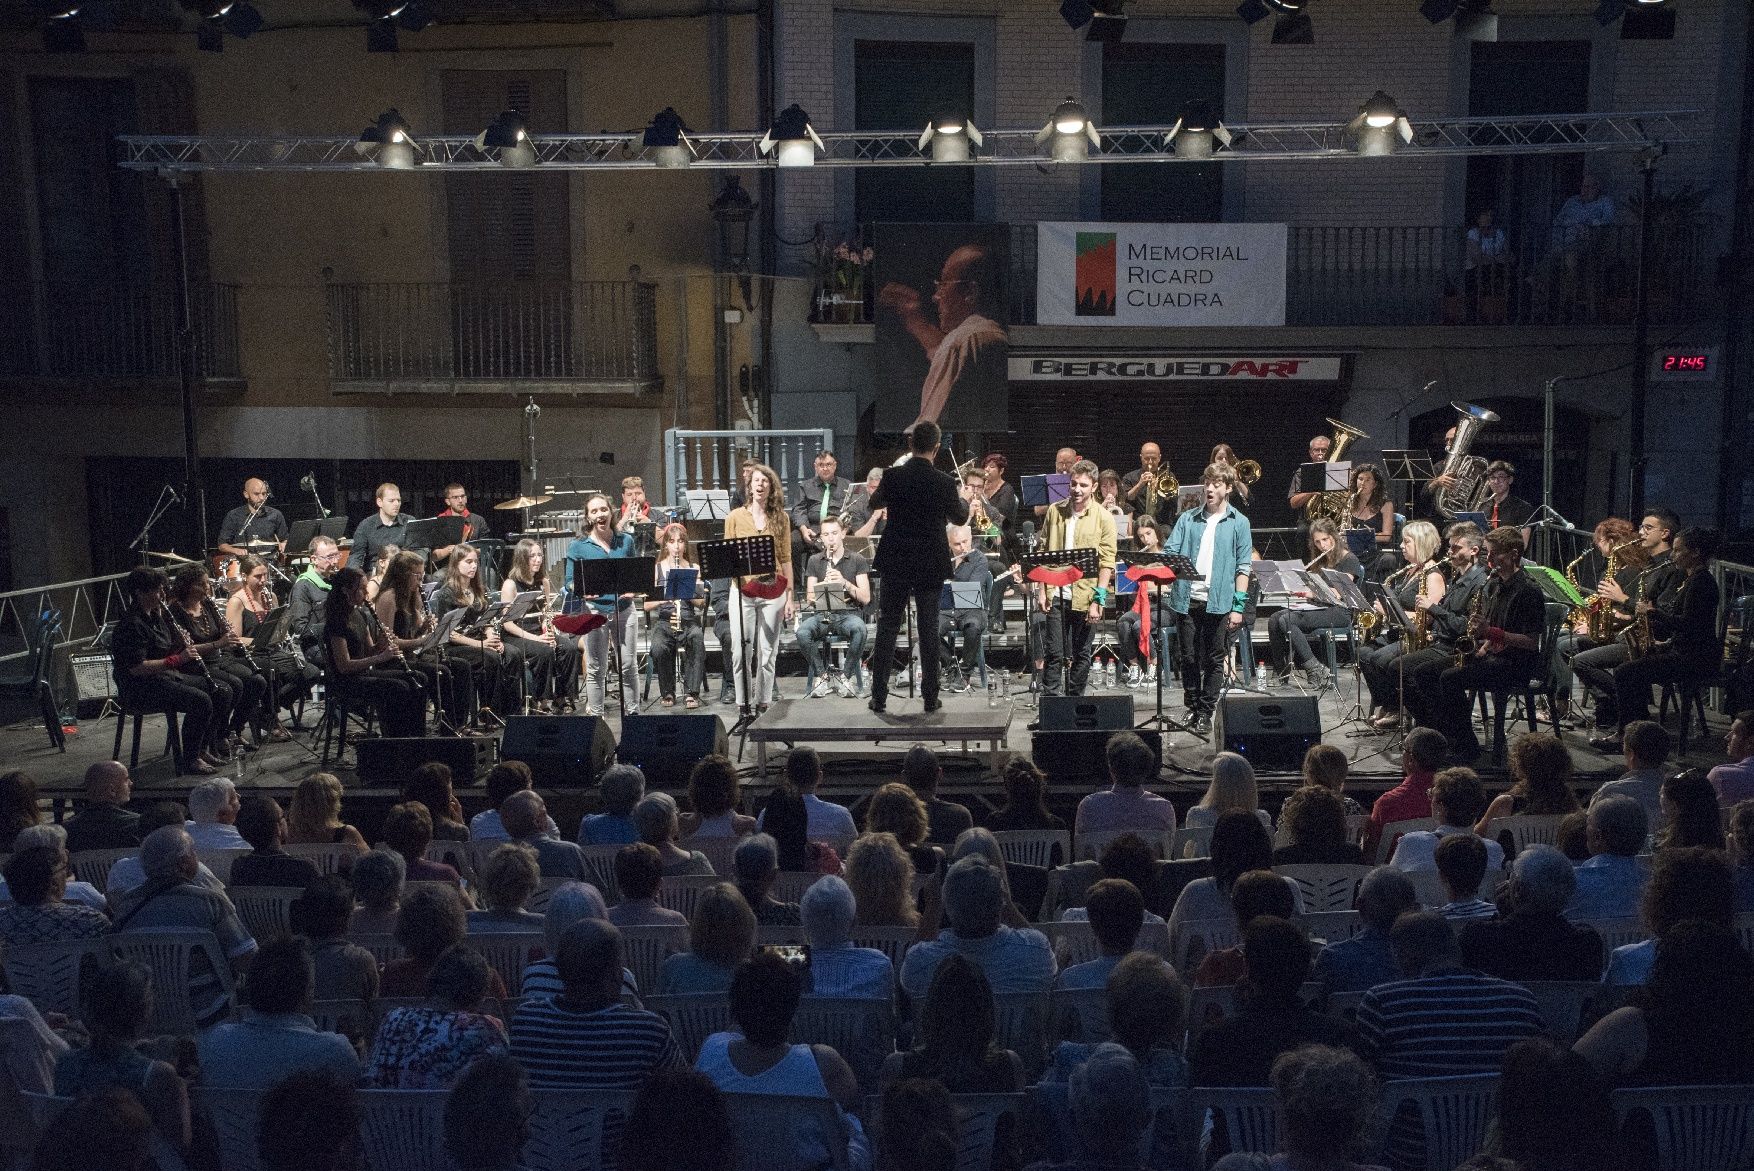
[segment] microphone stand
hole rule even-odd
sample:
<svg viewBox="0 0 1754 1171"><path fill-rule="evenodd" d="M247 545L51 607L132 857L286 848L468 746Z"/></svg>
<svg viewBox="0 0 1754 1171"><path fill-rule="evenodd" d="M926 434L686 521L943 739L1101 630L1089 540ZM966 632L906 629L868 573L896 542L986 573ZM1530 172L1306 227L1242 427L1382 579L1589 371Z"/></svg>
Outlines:
<svg viewBox="0 0 1754 1171"><path fill-rule="evenodd" d="M173 504L180 503L180 499L174 489L167 484L161 487L161 491L141 530L127 547L131 550L144 550L149 545L151 530L168 511Z"/></svg>

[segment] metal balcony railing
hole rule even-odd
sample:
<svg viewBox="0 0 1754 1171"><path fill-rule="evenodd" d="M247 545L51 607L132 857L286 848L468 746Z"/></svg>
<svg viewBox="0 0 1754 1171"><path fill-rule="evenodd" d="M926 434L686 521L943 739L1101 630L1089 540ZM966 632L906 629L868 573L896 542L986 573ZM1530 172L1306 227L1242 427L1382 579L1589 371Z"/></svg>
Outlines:
<svg viewBox="0 0 1754 1171"><path fill-rule="evenodd" d="M30 286L28 313L0 316L0 376L29 379L168 380L178 377L175 300L171 287L94 283L36 283ZM237 285L210 282L191 289L198 377L207 381L240 379Z"/></svg>
<svg viewBox="0 0 1754 1171"><path fill-rule="evenodd" d="M498 391L513 382L519 391L541 389L558 393L605 392L638 393L658 388L655 285L643 282L505 282L489 283L442 282L329 284L326 289L330 376L337 392L403 392L423 390Z"/></svg>

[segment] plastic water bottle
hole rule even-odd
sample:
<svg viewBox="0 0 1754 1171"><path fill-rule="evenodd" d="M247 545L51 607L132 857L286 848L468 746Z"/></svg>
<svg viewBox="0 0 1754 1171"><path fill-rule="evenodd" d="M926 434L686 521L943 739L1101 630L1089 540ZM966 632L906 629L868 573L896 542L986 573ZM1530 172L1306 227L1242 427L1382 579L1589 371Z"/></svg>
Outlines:
<svg viewBox="0 0 1754 1171"><path fill-rule="evenodd" d="M1113 689L1115 685L1115 668L1113 660L1105 660L1103 672L1103 685L1105 689Z"/></svg>
<svg viewBox="0 0 1754 1171"><path fill-rule="evenodd" d="M1002 700L1008 700L1008 686L1009 672L1006 670L1000 670L996 672L999 691L999 695Z"/></svg>
<svg viewBox="0 0 1754 1171"><path fill-rule="evenodd" d="M989 709L998 707L999 683L997 679L990 674L987 686L987 706Z"/></svg>
<svg viewBox="0 0 1754 1171"><path fill-rule="evenodd" d="M240 781L243 777L243 750L241 746L235 744L232 748L232 765L231 774L234 781Z"/></svg>

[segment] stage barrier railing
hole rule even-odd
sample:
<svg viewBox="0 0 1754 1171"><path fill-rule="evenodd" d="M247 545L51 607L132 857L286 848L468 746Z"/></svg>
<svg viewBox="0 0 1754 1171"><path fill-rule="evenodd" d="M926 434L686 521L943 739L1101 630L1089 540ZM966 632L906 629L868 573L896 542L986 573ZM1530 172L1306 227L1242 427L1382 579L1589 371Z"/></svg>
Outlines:
<svg viewBox="0 0 1754 1171"><path fill-rule="evenodd" d="M665 432L665 500L679 506L685 490L737 490L737 470L744 456L750 455L774 469L788 490L814 475L813 462L818 452L834 448L834 433L831 427L789 430L696 430L670 429Z"/></svg>
<svg viewBox="0 0 1754 1171"><path fill-rule="evenodd" d="M126 604L120 583L126 574L115 574L25 588L0 594L0 663L17 664L27 660L34 640L47 616L58 616L60 627L56 642L77 644L88 642L97 636L105 624L120 615Z"/></svg>

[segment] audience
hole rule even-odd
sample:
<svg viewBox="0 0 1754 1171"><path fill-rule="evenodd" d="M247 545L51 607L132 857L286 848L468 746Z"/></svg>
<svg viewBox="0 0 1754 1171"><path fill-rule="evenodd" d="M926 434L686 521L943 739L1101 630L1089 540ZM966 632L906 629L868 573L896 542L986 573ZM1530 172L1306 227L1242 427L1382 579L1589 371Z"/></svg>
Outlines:
<svg viewBox="0 0 1754 1171"><path fill-rule="evenodd" d="M1178 898L1168 922L1169 935L1173 942L1180 936L1184 925L1199 922L1234 923L1234 911L1231 901L1231 888L1241 875L1252 870L1269 870L1272 865L1271 841L1267 828L1250 813L1232 811L1221 816L1213 832L1210 851L1213 875L1187 883ZM1282 878L1293 894L1294 906L1301 911L1301 897L1292 879Z"/></svg>
<svg viewBox="0 0 1754 1171"><path fill-rule="evenodd" d="M1716 791L1709 782L1703 770L1694 769L1681 772L1667 778L1661 783L1659 800L1662 830L1655 836L1658 850L1699 847L1721 851L1726 848L1722 809L1718 803Z"/></svg>
<svg viewBox="0 0 1754 1171"><path fill-rule="evenodd" d="M1489 827L1494 820L1518 814L1561 815L1576 812L1581 808L1571 787L1573 768L1569 750L1556 736L1545 733L1528 733L1515 738L1508 748L1508 764L1513 783L1510 789L1491 800L1475 831L1485 837L1494 837Z"/></svg>
<svg viewBox="0 0 1754 1171"><path fill-rule="evenodd" d="M378 995L379 975L377 962L371 952L349 941L347 937L354 917L354 892L347 879L335 874L318 878L290 905L290 923L293 931L309 940L314 969L313 1000L359 1000L369 1005Z"/></svg>
<svg viewBox="0 0 1754 1171"><path fill-rule="evenodd" d="M1615 948L1610 956L1603 982L1610 985L1643 985L1649 980L1658 942L1674 927L1685 920L1701 920L1729 930L1733 925L1735 906L1734 876L1722 852L1702 847L1677 847L1657 854L1641 903L1641 918L1650 938Z"/></svg>
<svg viewBox="0 0 1754 1171"><path fill-rule="evenodd" d="M1401 835L1389 863L1406 872L1436 873L1435 852L1440 840L1453 835L1474 836L1474 826L1486 809L1487 801L1481 779L1471 768L1453 767L1439 772L1434 779L1431 790L1431 815L1439 824L1434 830L1413 832ZM1505 863L1505 850L1499 842L1482 838L1485 843L1488 871L1501 872Z"/></svg>
<svg viewBox="0 0 1754 1171"><path fill-rule="evenodd" d="M1129 953L1112 969L1105 983L1110 1038L1131 1053L1150 1085L1170 1089L1190 1084L1188 1065L1180 1052L1187 1023L1188 991L1168 961L1150 952ZM1076 1068L1089 1059L1096 1046L1068 1041L1057 1045L1043 1081L1068 1082Z"/></svg>
<svg viewBox="0 0 1754 1171"><path fill-rule="evenodd" d="M8 948L33 944L44 944L99 937L110 931L110 921L102 912L84 904L68 902L64 898L70 874L67 852L58 846L30 846L14 853L5 861L4 874L11 902L0 905L0 941Z"/></svg>
<svg viewBox="0 0 1754 1171"><path fill-rule="evenodd" d="M1360 992L1399 979L1404 972L1392 945L1392 929L1400 917L1417 909L1417 897L1412 883L1401 870L1385 865L1371 870L1360 883L1356 904L1364 928L1351 938L1324 946L1316 957L1312 978L1322 984L1326 992Z"/></svg>
<svg viewBox="0 0 1754 1171"><path fill-rule="evenodd" d="M1347 817L1366 817L1367 811L1357 801L1344 793L1344 786L1348 776L1350 763L1344 751L1336 745L1316 744L1307 749L1302 765L1303 786L1327 789L1339 797Z"/></svg>
<svg viewBox="0 0 1754 1171"><path fill-rule="evenodd" d="M359 831L341 818L343 789L338 778L328 772L316 772L299 782L291 796L287 810L287 844L339 844L352 846L362 854L368 846Z"/></svg>
<svg viewBox="0 0 1754 1171"><path fill-rule="evenodd" d="M1565 912L1571 920L1635 918L1648 874L1636 857L1645 848L1649 828L1643 806L1632 797L1616 796L1593 803L1588 812L1588 841L1591 857L1575 866L1577 889Z"/></svg>
<svg viewBox="0 0 1754 1171"><path fill-rule="evenodd" d="M261 1171L352 1171L357 1165L361 1116L353 1078L322 1068L294 1073L263 1092L258 1111L257 1151Z"/></svg>
<svg viewBox="0 0 1754 1171"><path fill-rule="evenodd" d="M1554 845L1573 863L1587 861L1591 855L1588 844L1588 815L1582 809L1561 815L1557 827Z"/></svg>
<svg viewBox="0 0 1754 1171"><path fill-rule="evenodd" d="M1439 841L1434 852L1434 863L1447 900L1438 908L1440 915L1454 923L1495 918L1498 912L1496 905L1477 897L1487 872L1488 842L1472 833L1447 835Z"/></svg>
<svg viewBox="0 0 1754 1171"><path fill-rule="evenodd" d="M645 776L639 768L630 764L615 764L606 769L599 782L599 794L603 807L603 812L588 815L582 820L578 837L578 845L622 845L635 843L641 840L638 826L632 814L645 795ZM529 787L528 777L510 792ZM491 773L488 780L490 800L493 794L493 777ZM475 820L480 821L486 817L485 812Z"/></svg>
<svg viewBox="0 0 1754 1171"><path fill-rule="evenodd" d="M1516 859L1500 907L1499 919L1468 922L1460 928L1459 942L1464 965L1469 969L1513 981L1593 981L1600 978L1604 962L1603 941L1595 929L1570 923L1563 914L1578 885L1572 864L1553 846L1531 844Z"/></svg>
<svg viewBox="0 0 1754 1171"><path fill-rule="evenodd" d="M357 904L349 931L358 935L389 935L395 932L405 881L405 864L402 855L391 849L380 847L368 852L356 860L349 874Z"/></svg>
<svg viewBox="0 0 1754 1171"><path fill-rule="evenodd" d="M1730 762L1711 768L1708 778L1717 793L1720 804L1727 810L1749 799L1754 799L1754 709L1737 713L1726 736L1726 751Z"/></svg>
<svg viewBox="0 0 1754 1171"><path fill-rule="evenodd" d="M428 808L420 801L396 804L386 814L381 829L383 844L400 855L404 864L406 881L447 883L461 888L461 878L457 870L448 863L429 860L425 856L434 839L434 824Z"/></svg>
<svg viewBox="0 0 1754 1171"><path fill-rule="evenodd" d="M1591 805L1612 796L1626 796L1635 799L1644 807L1648 823L1654 832L1659 832L1665 823L1659 796L1665 773L1664 767L1672 748L1671 735L1658 723L1647 720L1628 722L1621 735L1623 753L1628 771L1618 778L1601 785L1591 798Z"/></svg>
<svg viewBox="0 0 1754 1171"><path fill-rule="evenodd" d="M79 997L80 1017L90 1038L88 1047L69 1049L57 1058L54 1074L54 1095L73 1098L122 1086L137 1094L159 1136L177 1152L187 1152L190 1140L189 1102L184 1081L170 1064L149 1058L137 1048L152 1015L154 998L149 969L137 962L118 960L97 960L82 977ZM63 1122L62 1141L70 1133Z"/></svg>
<svg viewBox="0 0 1754 1171"><path fill-rule="evenodd" d="M701 892L689 928L689 951L666 957L660 970L657 991L662 994L722 993L730 988L738 966L748 959L754 947L756 920L749 906L735 886L721 882Z"/></svg>
<svg viewBox="0 0 1754 1171"><path fill-rule="evenodd" d="M236 821L240 808L240 800L234 781L224 777L210 777L199 782L191 789L188 802L190 818L185 827L197 851L248 849L248 844L236 828Z"/></svg>
<svg viewBox="0 0 1754 1171"><path fill-rule="evenodd" d="M21 770L12 770L0 776L0 853L13 851L14 840L20 830L37 825L42 821L36 782L29 774Z"/></svg>
<svg viewBox="0 0 1754 1171"><path fill-rule="evenodd" d="M454 792L453 776L449 766L440 761L430 761L416 768L401 788L400 796L403 803L419 803L426 808L432 823L432 840L464 842L469 841L469 829L463 822L462 808Z"/></svg>
<svg viewBox="0 0 1754 1171"><path fill-rule="evenodd" d="M1378 1093L1377 1083L1368 1066L1349 1050L1316 1044L1297 1048L1279 1057L1272 1066L1270 1081L1279 1105L1283 1154L1272 1166L1290 1171L1381 1171L1353 1161L1370 1143Z"/></svg>
<svg viewBox="0 0 1754 1171"><path fill-rule="evenodd" d="M583 1091L629 1092L638 1090L652 1073L686 1065L667 1020L657 1014L623 1004L624 961L621 932L611 924L592 918L573 922L562 935L555 960L562 989L558 996L526 998L519 1006L511 1023L511 1054L525 1067L533 1087Z"/></svg>
<svg viewBox="0 0 1754 1171"><path fill-rule="evenodd" d="M1121 834L1105 844L1097 860L1076 862L1061 870L1060 895L1083 900L1095 882L1105 878L1124 880L1132 884L1146 902L1144 922L1160 924L1166 920L1149 909L1149 898L1157 892L1159 885L1156 880L1159 862L1153 849L1139 836L1130 832ZM1070 906L1061 913L1060 920L1068 922L1087 921L1087 908L1082 906Z"/></svg>
<svg viewBox="0 0 1754 1171"><path fill-rule="evenodd" d="M1095 1171L1099 1168L1135 1168L1139 1165L1140 1149L1152 1117L1149 1082L1133 1056L1119 1044L1107 1043L1097 1046L1090 1057L1069 1077L1067 1098L1072 1134L1083 1154L1070 1162L1033 1164L1030 1171Z"/></svg>
<svg viewBox="0 0 1754 1171"><path fill-rule="evenodd" d="M510 1056L489 1053L474 1060L453 1085L446 1099L443 1118L444 1148L456 1171L517 1171L522 1165L522 1152L529 1135L529 1122L535 1108L524 1066Z"/></svg>
<svg viewBox="0 0 1754 1171"><path fill-rule="evenodd" d="M1373 805L1366 825L1363 843L1363 856L1367 861L1376 859L1384 830L1388 824L1431 817L1430 794L1436 772L1442 766L1449 749L1448 741L1434 729L1420 727L1408 732L1403 747L1403 780L1380 796Z"/></svg>
<svg viewBox="0 0 1754 1171"><path fill-rule="evenodd" d="M84 775L84 803L80 811L65 821L66 847L71 854L92 850L122 849L139 845L143 836L138 827L139 815L125 808L132 794L132 782L127 769L117 761L100 761L89 766Z"/></svg>
<svg viewBox="0 0 1754 1171"><path fill-rule="evenodd" d="M385 997L403 997L420 995L425 991L430 970L441 955L464 942L467 931L466 909L460 895L448 886L432 885L414 889L401 902L395 928L395 937L404 949L404 956L389 962L381 969L380 992ZM499 976L490 970L487 995L503 999L507 993Z"/></svg>
<svg viewBox="0 0 1754 1171"><path fill-rule="evenodd" d="M547 834L546 827L552 824L541 796L531 789L520 789L506 798L499 808L503 827L511 842L533 850L539 866L540 877L584 880L588 874L582 851L578 845Z"/></svg>
<svg viewBox="0 0 1754 1171"><path fill-rule="evenodd" d="M240 807L236 822L238 831L251 848L252 852L233 861L228 879L229 886L305 887L321 875L310 861L288 855L282 847L287 837L286 816L273 798L262 795L253 795Z"/></svg>
<svg viewBox="0 0 1754 1171"><path fill-rule="evenodd" d="M1336 1016L1305 1007L1298 994L1311 972L1312 948L1302 928L1283 918L1261 915L1245 929L1243 947L1248 973L1243 977L1239 1007L1233 1015L1195 1032L1190 1060L1191 1084L1202 1086L1268 1086L1273 1062L1282 1054L1305 1044L1354 1047L1354 1029Z"/></svg>
<svg viewBox="0 0 1754 1171"><path fill-rule="evenodd" d="M856 898L857 926L917 927L919 919L913 891L915 873L912 861L892 833L872 831L856 839L847 856L843 877Z"/></svg>
<svg viewBox="0 0 1754 1171"><path fill-rule="evenodd" d="M874 1134L877 1142L875 1171L957 1171L960 1126L955 1105L943 1084L931 1078L894 1080L883 1088Z"/></svg>
<svg viewBox="0 0 1754 1171"><path fill-rule="evenodd" d="M1510 1047L1505 1056L1494 1124L1487 1132L1484 1153L1510 1160L1517 1171L1608 1171L1625 1165L1615 1148L1619 1127L1603 1080L1583 1057L1543 1036L1520 1041Z"/></svg>
<svg viewBox="0 0 1754 1171"><path fill-rule="evenodd" d="M1116 878L1104 878L1090 888L1086 905L1087 917L1101 953L1097 958L1064 968L1054 980L1055 991L1066 991L1102 988L1122 958L1132 950L1144 922L1144 904L1138 890L1131 882Z"/></svg>
<svg viewBox="0 0 1754 1171"><path fill-rule="evenodd" d="M677 844L680 828L678 809L675 801L668 793L657 792L646 795L635 805L632 816L642 842L655 848L660 856L660 872L662 876L695 875L713 875L714 871L705 854L680 848Z"/></svg>
<svg viewBox="0 0 1754 1171"><path fill-rule="evenodd" d="M736 1133L723 1095L707 1076L692 1069L668 1069L653 1072L635 1096L621 1136L619 1168L623 1171L723 1171L736 1165Z"/></svg>
<svg viewBox="0 0 1754 1171"><path fill-rule="evenodd" d="M851 938L857 919L857 906L851 887L839 877L825 875L806 889L798 906L805 939L810 949L810 996L827 997L893 999L896 981L894 966L888 955L880 950L853 945Z"/></svg>
<svg viewBox="0 0 1754 1171"><path fill-rule="evenodd" d="M1075 818L1075 831L1078 835L1135 831L1162 836L1166 840L1178 825L1175 809L1170 800L1144 790L1144 785L1155 778L1159 767L1157 758L1136 734L1125 732L1111 736L1104 752L1111 785L1108 789L1089 794L1080 801Z"/></svg>
<svg viewBox="0 0 1754 1171"><path fill-rule="evenodd" d="M971 827L958 836L947 859L947 865L953 866L963 858L979 855L999 869L1004 883L1006 901L1001 921L1012 927L1029 927L1038 913L1045 892L1047 869L1043 867L1008 861L995 835L985 827ZM930 911L930 900L942 890L937 884L930 884L923 893L926 909Z"/></svg>
<svg viewBox="0 0 1754 1171"><path fill-rule="evenodd" d="M520 842L510 842L495 848L478 870L476 885L483 908L468 911L466 917L468 933L539 931L543 929L543 915L528 911L525 906L539 888L541 879L535 850Z"/></svg>
<svg viewBox="0 0 1754 1171"><path fill-rule="evenodd" d="M109 870L102 893L82 882L69 882L67 897L107 911L110 903L105 899L114 900L145 882L145 876L139 853L118 857ZM187 819L185 808L176 802L162 801L150 804L139 816L137 825L142 837L164 826L184 827ZM15 846L15 850L45 831L59 835L58 840L65 841L66 832L61 826L46 823L21 832ZM225 887L204 863L199 863L195 883L223 894ZM83 890L91 890L90 898L84 896Z"/></svg>
<svg viewBox="0 0 1754 1171"><path fill-rule="evenodd" d="M807 816L805 835L809 841L826 843L839 853L848 849L858 833L851 812L844 806L820 799L816 792L823 775L821 759L816 750L807 746L798 746L787 752L786 766L787 787L802 800ZM765 811L757 821L760 828L773 832L767 824Z"/></svg>
<svg viewBox="0 0 1754 1171"><path fill-rule="evenodd" d="M835 847L826 842L810 840L810 815L803 796L782 786L772 793L763 811L761 823L776 845L778 870L785 872L819 874L839 874L842 870L841 859Z"/></svg>
<svg viewBox="0 0 1754 1171"><path fill-rule="evenodd" d="M892 782L880 787L872 796L866 810L865 830L867 835L888 833L906 852L916 872L931 874L942 863L943 849L926 844L928 817L926 805L909 785Z"/></svg>
<svg viewBox="0 0 1754 1171"><path fill-rule="evenodd" d="M318 1031L309 1014L315 987L315 968L307 945L297 937L283 936L264 942L251 962L240 989L242 1008L238 1020L219 1023L198 1035L197 1045L203 1085L241 1089L265 1089L298 1072L327 1069L351 1084L360 1075L360 1063L351 1043L339 1033Z"/></svg>
<svg viewBox="0 0 1754 1171"><path fill-rule="evenodd" d="M936 967L951 955L961 955L983 971L995 992L1047 992L1055 974L1055 960L1046 938L1037 930L1003 925L1000 918L1009 904L1005 891L1003 871L984 857L970 857L957 861L942 878L942 903L950 927L908 949L899 975L904 992L916 1001L925 995Z"/></svg>
<svg viewBox="0 0 1754 1171"><path fill-rule="evenodd" d="M461 946L447 946L425 973L423 1005L391 1008L380 1023L362 1079L365 1088L392 1089L449 1089L476 1058L509 1051L505 1028L499 1019L482 1011L482 1003L499 979L482 955ZM386 990L390 974L385 970Z"/></svg>
<svg viewBox="0 0 1754 1171"><path fill-rule="evenodd" d="M1018 754L1008 761L1001 775L1001 781L1005 790L1005 801L987 820L987 827L996 832L1013 831L1066 831L1068 827L1064 820L1050 812L1045 802L1046 778L1040 769L1027 757ZM1063 864L1071 859L1059 859Z"/></svg>
<svg viewBox="0 0 1754 1171"><path fill-rule="evenodd" d="M935 753L924 744L915 744L905 752L902 762L902 782L915 793L925 806L928 825L927 842L948 846L973 825L971 812L964 805L939 798L937 792L942 776L941 765Z"/></svg>
<svg viewBox="0 0 1754 1171"><path fill-rule="evenodd" d="M1362 862L1360 846L1351 839L1342 798L1332 790L1305 784L1288 796L1282 807L1280 825L1287 844L1274 848L1273 865L1356 865Z"/></svg>
<svg viewBox="0 0 1754 1171"><path fill-rule="evenodd" d="M1729 813L1728 839L1731 859L1734 865L1735 897L1735 910L1737 914L1754 912L1754 800L1745 800L1737 804Z"/></svg>
<svg viewBox="0 0 1754 1171"><path fill-rule="evenodd" d="M980 967L961 955L952 955L937 966L918 1012L917 1044L912 1049L891 1054L882 1065L882 1081L929 1077L942 1083L952 1093L1019 1093L1025 1086L1024 1066L1018 1055L997 1042L996 1012L992 986Z"/></svg>
<svg viewBox="0 0 1754 1171"><path fill-rule="evenodd" d="M773 837L765 833L757 833L744 837L733 854L735 885L754 915L757 926L797 926L801 923L798 904L782 902L773 898L771 893L779 870L778 846Z"/></svg>
<svg viewBox="0 0 1754 1171"><path fill-rule="evenodd" d="M656 898L661 886L663 875L663 858L656 847L640 841L624 847L617 852L614 864L616 883L621 899L609 912L608 920L619 927L650 926L687 926L687 917L678 911L659 905Z"/></svg>
<svg viewBox="0 0 1754 1171"><path fill-rule="evenodd" d="M1226 751L1217 753L1213 760L1211 779L1199 802L1189 809L1183 825L1188 829L1212 829L1222 814L1232 811L1249 812L1260 818L1271 832L1272 826L1271 816L1259 807L1258 789L1253 766L1241 754Z"/></svg>
<svg viewBox="0 0 1754 1171"><path fill-rule="evenodd" d="M510 841L500 814L500 806L513 793L533 787L533 778L527 763L516 760L502 760L490 770L485 780L487 807L469 821L469 841ZM546 818L542 833L557 838L560 830L551 818ZM610 772L632 766L611 766L602 780L607 781ZM600 780L600 794L606 799L606 790ZM628 840L633 840L630 826Z"/></svg>
<svg viewBox="0 0 1754 1171"><path fill-rule="evenodd" d="M525 997L552 997L560 994L563 987L556 958L567 930L576 923L591 920L609 922L608 913L600 893L589 884L568 881L554 891L543 915L544 956L528 962L521 975L520 994ZM631 972L623 971L623 993L637 994L637 984Z"/></svg>
<svg viewBox="0 0 1754 1171"><path fill-rule="evenodd" d="M1232 886L1231 904L1239 932L1244 932L1254 919L1266 916L1292 921L1296 915L1295 891L1280 876L1268 870L1252 870L1240 875ZM1243 943L1208 952L1195 971L1193 982L1196 987L1229 986L1243 982L1247 973L1245 951Z"/></svg>
<svg viewBox="0 0 1754 1171"><path fill-rule="evenodd" d="M756 819L740 813L741 797L736 765L722 755L707 755L692 768L687 787L692 810L683 820L683 830L687 837L717 839L739 837L755 831Z"/></svg>

